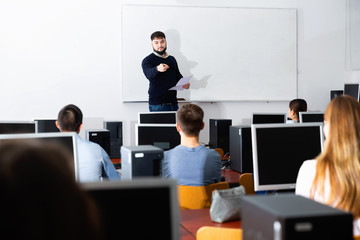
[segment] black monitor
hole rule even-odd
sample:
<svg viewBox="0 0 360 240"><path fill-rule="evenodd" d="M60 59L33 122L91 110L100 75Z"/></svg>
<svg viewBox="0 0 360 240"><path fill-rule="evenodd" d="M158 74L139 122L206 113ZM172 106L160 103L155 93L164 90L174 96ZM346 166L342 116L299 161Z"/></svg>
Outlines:
<svg viewBox="0 0 360 240"><path fill-rule="evenodd" d="M180 226L179 217L179 209L177 193L177 186L175 180L156 178L146 178L142 179L136 179L129 181L125 180L90 183L82 183L81 185L95 201L100 211L102 225L104 232L104 239L109 240L126 238L135 239L179 240L179 230Z"/></svg>
<svg viewBox="0 0 360 240"><path fill-rule="evenodd" d="M323 123L324 119L324 113L322 112L299 112L299 119L300 123L314 122L318 122Z"/></svg>
<svg viewBox="0 0 360 240"><path fill-rule="evenodd" d="M299 169L304 161L316 158L322 151L324 139L323 132L323 127L322 123L300 123L298 124L268 124L252 125L253 169L254 167L254 183L255 191L264 190L286 190L295 189L296 181Z"/></svg>
<svg viewBox="0 0 360 240"><path fill-rule="evenodd" d="M344 94L344 90L331 90L330 93L330 100L332 100L339 96L343 95Z"/></svg>
<svg viewBox="0 0 360 240"><path fill-rule="evenodd" d="M37 132L40 133L56 132L60 132L56 125L56 119L34 119L33 121L37 122Z"/></svg>
<svg viewBox="0 0 360 240"><path fill-rule="evenodd" d="M164 150L168 150L173 148L180 144L180 135L176 128L176 124L136 124L136 130L135 134L136 140L136 145L152 145L160 148Z"/></svg>
<svg viewBox="0 0 360 240"><path fill-rule="evenodd" d="M158 112L139 112L138 115L138 123L141 124L176 124L176 117L177 112L175 111L160 111Z"/></svg>
<svg viewBox="0 0 360 240"><path fill-rule="evenodd" d="M23 141L36 141L34 140L40 141L53 142L61 145L68 149L73 158L74 162L75 178L78 182L78 172L79 168L78 159L76 139L76 133L74 132L68 132L64 133L47 133L25 134L6 134L0 135L0 144L7 141L12 140L20 139Z"/></svg>
<svg viewBox="0 0 360 240"><path fill-rule="evenodd" d="M252 124L262 124L279 123L285 123L286 121L286 113L253 113L252 118Z"/></svg>
<svg viewBox="0 0 360 240"><path fill-rule="evenodd" d="M359 83L345 83L344 86L344 93L345 95L349 95L355 98L359 101L360 97L359 90L360 92Z"/></svg>
<svg viewBox="0 0 360 240"><path fill-rule="evenodd" d="M0 122L0 134L17 134L32 133L36 133L37 128L37 124L36 122L28 121L11 121L7 122L4 121Z"/></svg>

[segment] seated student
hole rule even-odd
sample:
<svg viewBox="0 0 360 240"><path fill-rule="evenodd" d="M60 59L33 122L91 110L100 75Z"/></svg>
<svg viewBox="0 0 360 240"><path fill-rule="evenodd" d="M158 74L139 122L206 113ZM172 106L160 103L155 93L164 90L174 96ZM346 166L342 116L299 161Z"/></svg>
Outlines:
<svg viewBox="0 0 360 240"><path fill-rule="evenodd" d="M115 180L120 179L120 175L116 170L110 159L110 158L103 148L99 145L95 143L90 141L84 140L77 134L77 145L79 164L79 176L80 182L100 181L103 179ZM81 111L77 106L71 104L64 107L60 110L56 124L61 132L74 132L79 133L82 127L83 115Z"/></svg>
<svg viewBox="0 0 360 240"><path fill-rule="evenodd" d="M304 196L340 209L351 212L354 217L354 235L360 235L360 159L360 104L355 98L345 95L333 99L327 107L324 116L324 132L326 139L323 152L314 160L305 161L302 165L299 171L296 184L296 194Z"/></svg>
<svg viewBox="0 0 360 240"><path fill-rule="evenodd" d="M289 103L288 118L287 123L298 123L299 121L299 112L306 112L307 110L307 102L303 99L294 99Z"/></svg>
<svg viewBox="0 0 360 240"><path fill-rule="evenodd" d="M99 213L95 204L84 191L83 192L75 181L73 160L67 149L62 146L41 142L34 141L30 143L19 140L4 142L0 143L0 190L1 194L0 203L0 210L2 219L4 220L0 226L0 232L5 238L14 239L38 239L42 240L49 239L101 239L103 234L99 220Z"/></svg>
<svg viewBox="0 0 360 240"><path fill-rule="evenodd" d="M164 153L164 157L162 170L163 177L178 179L178 185L198 186L202 186L218 182L221 180L221 164L220 155L215 150L207 148L199 144L199 132L204 128L203 115L204 115L203 111L199 106L192 104L185 104L177 111L177 129L181 137L181 144L174 148Z"/></svg>

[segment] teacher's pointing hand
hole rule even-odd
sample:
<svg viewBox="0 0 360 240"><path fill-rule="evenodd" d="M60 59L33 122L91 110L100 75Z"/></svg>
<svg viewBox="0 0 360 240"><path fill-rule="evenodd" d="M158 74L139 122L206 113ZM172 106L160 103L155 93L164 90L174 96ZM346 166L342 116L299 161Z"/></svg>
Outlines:
<svg viewBox="0 0 360 240"><path fill-rule="evenodd" d="M160 72L164 72L170 67L166 64L162 64L164 63L160 64L157 66L157 71Z"/></svg>

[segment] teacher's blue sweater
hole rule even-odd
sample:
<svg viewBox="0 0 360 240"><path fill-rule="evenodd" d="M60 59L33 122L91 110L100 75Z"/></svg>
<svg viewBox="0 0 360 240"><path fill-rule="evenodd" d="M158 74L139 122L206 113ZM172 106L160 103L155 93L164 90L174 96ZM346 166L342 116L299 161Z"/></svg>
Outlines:
<svg viewBox="0 0 360 240"><path fill-rule="evenodd" d="M149 87L148 91L149 97L149 105L156 105L166 103L177 104L177 92L173 90L167 90L176 85L178 81L182 78L176 60L173 56L169 56L166 58L159 57L152 53L145 58L142 62L142 68L144 73L146 77L149 81ZM164 72L158 72L156 67L161 63L169 65L169 69Z"/></svg>

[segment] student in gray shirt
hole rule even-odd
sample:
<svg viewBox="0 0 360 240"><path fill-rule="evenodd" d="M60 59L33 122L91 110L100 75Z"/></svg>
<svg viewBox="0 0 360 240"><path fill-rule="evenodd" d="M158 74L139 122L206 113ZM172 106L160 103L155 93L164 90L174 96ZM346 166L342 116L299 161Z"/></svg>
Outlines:
<svg viewBox="0 0 360 240"><path fill-rule="evenodd" d="M181 137L181 144L174 148L164 153L164 157L162 169L163 177L170 178L174 178L178 180L178 185L199 186L209 185L213 183L220 182L221 178L221 162L220 155L215 150L207 148L199 143L199 136L200 130L202 130L204 126L203 117L204 114L202 109L197 105L188 103L184 105L178 110L177 117L177 129Z"/></svg>

